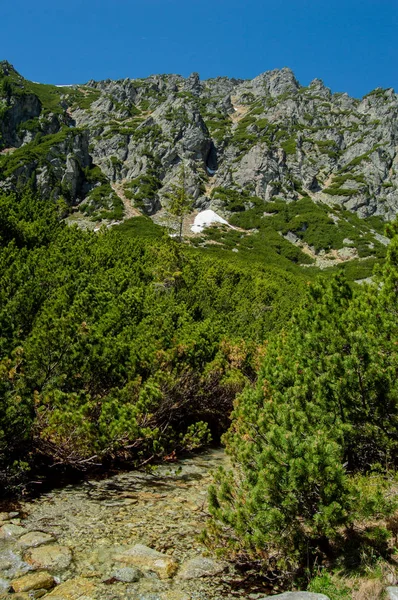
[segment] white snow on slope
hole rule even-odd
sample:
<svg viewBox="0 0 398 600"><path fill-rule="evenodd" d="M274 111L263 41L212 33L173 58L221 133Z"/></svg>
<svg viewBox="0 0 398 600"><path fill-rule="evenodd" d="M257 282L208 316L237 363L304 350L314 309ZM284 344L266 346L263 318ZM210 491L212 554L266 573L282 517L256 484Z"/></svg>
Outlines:
<svg viewBox="0 0 398 600"><path fill-rule="evenodd" d="M205 227L207 227L214 223L220 223L225 224L230 226L227 221L218 215L212 210L208 209L199 213L195 218L194 223L191 227L191 231L195 233L201 233Z"/></svg>

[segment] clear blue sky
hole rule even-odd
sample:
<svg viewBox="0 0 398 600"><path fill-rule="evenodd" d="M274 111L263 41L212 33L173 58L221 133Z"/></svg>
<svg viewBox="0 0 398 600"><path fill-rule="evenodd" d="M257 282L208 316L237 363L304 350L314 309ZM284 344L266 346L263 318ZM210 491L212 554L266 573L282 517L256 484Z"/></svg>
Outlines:
<svg viewBox="0 0 398 600"><path fill-rule="evenodd" d="M251 78L264 71L285 66L292 68L300 82L305 85L318 76L334 91L346 91L353 96L360 97L376 87L394 87L398 92L398 0L210 0L13 0L4 0L1 7L0 28L0 59L8 59L25 78L40 82L62 84L85 82L90 79L142 77L157 73L178 73L185 76L196 70L203 79L220 75L241 78Z"/></svg>

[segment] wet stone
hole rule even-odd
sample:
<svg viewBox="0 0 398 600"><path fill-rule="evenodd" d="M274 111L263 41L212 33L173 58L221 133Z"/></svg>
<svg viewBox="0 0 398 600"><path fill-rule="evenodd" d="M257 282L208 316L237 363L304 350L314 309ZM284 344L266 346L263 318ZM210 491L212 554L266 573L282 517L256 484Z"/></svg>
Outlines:
<svg viewBox="0 0 398 600"><path fill-rule="evenodd" d="M29 593L21 593L13 594L15 593L9 594L1 594L0 592L0 600L32 600L32 595Z"/></svg>
<svg viewBox="0 0 398 600"><path fill-rule="evenodd" d="M139 544L127 549L122 553L115 556L115 560L139 567L145 571L153 571L158 575L160 579L167 579L173 576L176 572L178 568L178 563L171 557L146 546Z"/></svg>
<svg viewBox="0 0 398 600"><path fill-rule="evenodd" d="M123 567L116 570L112 573L111 577L119 581L129 583L137 582L142 576L143 578L143 574L138 568L132 567Z"/></svg>
<svg viewBox="0 0 398 600"><path fill-rule="evenodd" d="M161 600L191 600L192 596L188 595L187 593L176 590L172 590L161 594L160 595Z"/></svg>
<svg viewBox="0 0 398 600"><path fill-rule="evenodd" d="M25 560L36 569L47 569L50 571L57 572L66 569L70 564L72 560L72 552L68 547L56 545L48 545L31 549L25 555Z"/></svg>
<svg viewBox="0 0 398 600"><path fill-rule="evenodd" d="M43 589L48 590L52 588L55 584L54 578L50 574L46 572L40 572L36 573L28 574L18 579L11 581L11 587L14 592L27 592L33 590L38 590Z"/></svg>
<svg viewBox="0 0 398 600"><path fill-rule="evenodd" d="M23 560L22 562L21 556L10 547L3 549L0 555L0 591L6 586L1 584L1 578L14 579L20 577L26 573L31 568ZM6 542L4 543L8 544L11 542Z"/></svg>
<svg viewBox="0 0 398 600"><path fill-rule="evenodd" d="M19 538L19 542L22 546L27 547L36 547L54 541L54 537L52 535L42 532L38 531L34 531L23 535Z"/></svg>
<svg viewBox="0 0 398 600"><path fill-rule="evenodd" d="M1 527L0 528L0 539L5 539L18 538L23 535L27 531L22 527L18 525L12 524L6 524Z"/></svg>
<svg viewBox="0 0 398 600"><path fill-rule="evenodd" d="M0 558L0 572L6 571L12 568L13 564L12 561L5 558Z"/></svg>
<svg viewBox="0 0 398 600"><path fill-rule="evenodd" d="M216 600L231 600L234 596L228 593L229 583L223 581L223 575L204 575L186 580L179 577L177 566L181 563L180 574L190 560L200 559L204 548L197 538L206 521L206 515L194 508L205 504L207 479L197 477L198 469L207 476L209 469L217 469L218 464L225 464L225 453L217 450L209 452L209 459L205 461L200 456L181 461L181 469L162 465L149 473L137 472L118 473L106 480L79 484L45 493L33 501L23 501L21 510L24 533L18 538L11 538L3 542L4 548L0 556L6 562L12 562L13 568L0 574L0 590L6 592L11 581L29 573L46 570L58 581L64 582L45 594L45 600L138 600ZM62 563L47 568L31 561L38 558L37 553L48 552L53 546L66 548L67 562L72 561L66 569ZM55 539L38 546L27 546L22 543L31 540L29 534L51 535ZM229 566L228 581L240 576ZM130 552L138 544L142 547L138 557ZM29 592L32 597L44 593L41 589ZM134 573L142 571L141 577L136 581L129 569ZM30 565L22 562L21 553L30 560ZM11 550L15 555L14 559L8 555ZM17 600L15 593L8 600Z"/></svg>
<svg viewBox="0 0 398 600"><path fill-rule="evenodd" d="M95 598L95 585L88 580L81 577L79 577L65 582L56 587L53 591L48 594L45 598L51 598L51 600L91 600Z"/></svg>

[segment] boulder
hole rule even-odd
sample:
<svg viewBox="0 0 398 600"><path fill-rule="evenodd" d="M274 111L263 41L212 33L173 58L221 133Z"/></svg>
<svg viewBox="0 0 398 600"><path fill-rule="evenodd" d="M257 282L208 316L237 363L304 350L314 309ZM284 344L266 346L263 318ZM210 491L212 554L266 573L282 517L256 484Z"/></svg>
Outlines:
<svg viewBox="0 0 398 600"><path fill-rule="evenodd" d="M388 597L389 600L398 600L398 587L394 586L389 586L391 587L387 587L386 590Z"/></svg>
<svg viewBox="0 0 398 600"><path fill-rule="evenodd" d="M217 575L225 571L226 565L220 562L206 557L199 556L184 562L178 574L178 578L183 579L195 579L203 577L209 577Z"/></svg>
<svg viewBox="0 0 398 600"><path fill-rule="evenodd" d="M173 558L146 546L139 544L125 550L125 551L120 554L115 556L115 560L129 565L133 565L145 571L151 571L157 574L160 579L167 579L173 577L178 568L178 564Z"/></svg>

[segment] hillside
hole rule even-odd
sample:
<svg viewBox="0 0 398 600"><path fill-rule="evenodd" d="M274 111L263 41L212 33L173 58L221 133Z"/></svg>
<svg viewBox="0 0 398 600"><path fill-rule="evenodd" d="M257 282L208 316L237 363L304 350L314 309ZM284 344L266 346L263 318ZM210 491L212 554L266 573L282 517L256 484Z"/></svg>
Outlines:
<svg viewBox="0 0 398 600"><path fill-rule="evenodd" d="M162 75L141 79L108 80L64 87L38 84L25 80L7 61L0 64L0 189L8 192L29 184L43 196L55 200L64 216L83 227L96 228L103 222L110 224L143 213L161 224L170 223L167 213L170 192L178 181L180 166L184 163L186 188L193 200L193 210L213 209L240 230L213 228L201 235L186 230L194 245L238 250L264 260L269 248L293 262L321 267L356 263L351 274L359 279L370 275L375 261L385 255L384 221L394 219L398 206L397 172L398 96L391 90L376 89L361 100L351 98L346 94L333 94L319 79L302 88L288 68L264 73L250 81L221 78L203 81L195 73L186 79L177 75Z"/></svg>
<svg viewBox="0 0 398 600"><path fill-rule="evenodd" d="M267 72L250 81L162 75L141 80L105 81L59 87L26 81L8 62L1 62L0 77L0 509L0 540L8 554L0 552L0 599L25 590L39 598L61 581L47 597L120 599L131 597L166 600L255 598L287 589L308 589L290 597L330 600L383 600L387 587L398 583L397 539L398 507L398 322L398 284L397 97L392 90L376 90L361 100L330 92L318 79L303 89L289 69ZM110 525L104 530L85 516L85 493L108 510L97 514ZM206 467L191 455L213 443L225 447ZM147 484L154 489L136 498L136 475L122 472L147 468ZM41 496L24 506L49 506L32 521L17 497ZM46 529L47 514L72 524L73 530ZM85 483L64 487L70 502L46 489L79 479ZM170 496L170 464L190 454L185 464L171 466L179 492ZM207 492L199 488L208 481L207 468L218 465ZM172 570L159 573L153 566L166 559ZM110 539L124 544L134 535L136 545L117 549ZM163 463L166 485L156 476L156 463ZM137 571L113 569L119 558ZM182 585L191 556L195 573ZM224 564L200 555L198 551L223 558ZM104 486L122 495L107 499ZM131 500L140 522L132 525ZM95 546L96 552L87 564L86 550ZM194 527L198 540L184 539ZM168 545L178 534L185 543ZM49 563L37 560L51 552Z"/></svg>

